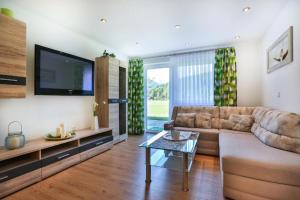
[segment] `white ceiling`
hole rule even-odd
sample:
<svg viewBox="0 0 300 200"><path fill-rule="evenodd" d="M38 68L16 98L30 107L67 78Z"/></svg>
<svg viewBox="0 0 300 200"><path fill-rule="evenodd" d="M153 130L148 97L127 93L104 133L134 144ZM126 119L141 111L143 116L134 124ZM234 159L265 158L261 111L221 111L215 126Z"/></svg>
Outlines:
<svg viewBox="0 0 300 200"><path fill-rule="evenodd" d="M192 48L225 44L237 42L234 37L237 33L241 37L240 41L255 39L261 37L266 29L271 23L282 7L286 4L287 0L21 0L8 0L32 12L49 18L67 27L120 51L129 56L151 55L163 52ZM242 12L242 8L250 5L252 9L246 13ZM107 19L107 23L104 24L100 22L101 17ZM183 27L180 29L175 29L175 24L179 24ZM140 45L135 45L137 41Z"/></svg>

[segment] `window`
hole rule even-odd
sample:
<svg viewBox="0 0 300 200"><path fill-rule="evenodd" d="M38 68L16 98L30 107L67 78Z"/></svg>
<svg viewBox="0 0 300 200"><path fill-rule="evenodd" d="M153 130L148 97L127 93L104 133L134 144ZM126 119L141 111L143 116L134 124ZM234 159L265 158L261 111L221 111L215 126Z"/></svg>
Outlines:
<svg viewBox="0 0 300 200"><path fill-rule="evenodd" d="M172 108L176 106L188 105L193 106L193 105L210 106L214 105L214 73L215 51L211 50L212 51L204 51L193 53L180 54L166 57L159 57L144 60L145 72L144 80L145 86L145 124L146 130L159 131L163 129L163 124L171 116Z"/></svg>

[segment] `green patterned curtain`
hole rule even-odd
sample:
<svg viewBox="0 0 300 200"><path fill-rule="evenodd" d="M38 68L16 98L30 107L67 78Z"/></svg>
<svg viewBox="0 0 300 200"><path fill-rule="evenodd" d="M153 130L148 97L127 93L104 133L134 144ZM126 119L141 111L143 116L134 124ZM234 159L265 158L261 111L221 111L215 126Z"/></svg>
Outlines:
<svg viewBox="0 0 300 200"><path fill-rule="evenodd" d="M214 80L214 102L215 106L236 106L237 104L237 86L236 53L234 47L229 47L231 48L224 48L218 49L217 48L215 57Z"/></svg>
<svg viewBox="0 0 300 200"><path fill-rule="evenodd" d="M128 82L128 134L135 135L145 134L144 133L144 87L143 66L143 60L139 59L131 59L130 61L129 59Z"/></svg>

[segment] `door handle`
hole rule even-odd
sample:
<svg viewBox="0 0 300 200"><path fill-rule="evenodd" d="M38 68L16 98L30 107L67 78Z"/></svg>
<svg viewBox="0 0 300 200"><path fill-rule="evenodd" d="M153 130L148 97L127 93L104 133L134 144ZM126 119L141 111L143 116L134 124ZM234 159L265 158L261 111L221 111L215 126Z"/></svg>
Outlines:
<svg viewBox="0 0 300 200"><path fill-rule="evenodd" d="M58 157L59 160L64 158L70 156L70 154L65 154L63 155Z"/></svg>
<svg viewBox="0 0 300 200"><path fill-rule="evenodd" d="M104 143L104 142L101 141L101 142L96 143L96 146L98 146Z"/></svg>
<svg viewBox="0 0 300 200"><path fill-rule="evenodd" d="M0 181L4 180L8 178L8 176L3 176L5 177L1 177L0 180Z"/></svg>

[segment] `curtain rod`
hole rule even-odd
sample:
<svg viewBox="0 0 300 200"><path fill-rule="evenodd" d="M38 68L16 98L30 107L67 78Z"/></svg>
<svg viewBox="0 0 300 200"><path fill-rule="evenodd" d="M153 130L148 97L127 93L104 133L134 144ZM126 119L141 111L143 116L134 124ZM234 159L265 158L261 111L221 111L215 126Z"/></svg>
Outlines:
<svg viewBox="0 0 300 200"><path fill-rule="evenodd" d="M191 53L203 52L208 51L215 50L219 48L226 48L232 46L230 45L220 45L218 46L211 46L200 48L196 48L192 49L182 50L164 53L154 55L150 56L143 56L139 58L143 59L147 59L163 57L173 56L177 55L181 55ZM135 58L134 56L133 58Z"/></svg>

